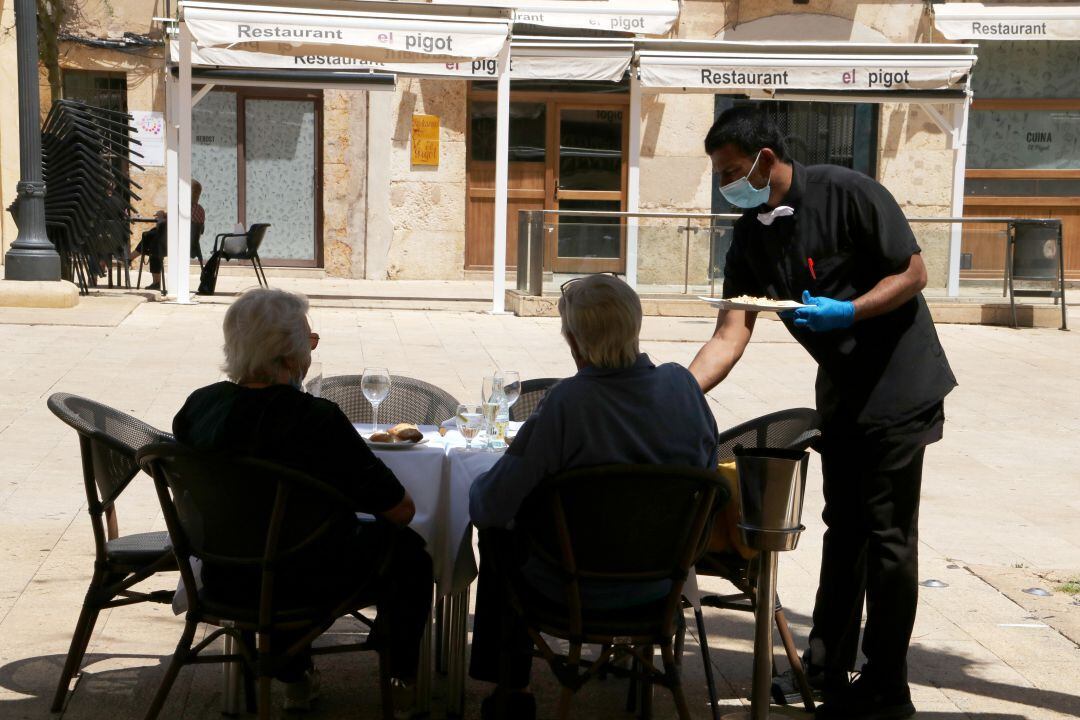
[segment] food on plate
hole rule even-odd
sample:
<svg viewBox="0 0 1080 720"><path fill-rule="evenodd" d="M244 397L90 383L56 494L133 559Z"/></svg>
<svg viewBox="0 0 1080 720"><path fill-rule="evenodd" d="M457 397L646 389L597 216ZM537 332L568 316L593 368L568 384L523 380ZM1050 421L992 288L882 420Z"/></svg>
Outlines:
<svg viewBox="0 0 1080 720"><path fill-rule="evenodd" d="M405 423L399 423L388 430L389 435L393 437L394 441L403 442L411 442L416 443L423 439L423 435L419 430L416 425Z"/></svg>
<svg viewBox="0 0 1080 720"><path fill-rule="evenodd" d="M742 295L732 298L724 298L730 302L743 304L764 305L772 305L781 301L763 297L759 297L746 295Z"/></svg>
<svg viewBox="0 0 1080 720"><path fill-rule="evenodd" d="M393 442L395 441L394 437L390 434L386 432L375 432L370 435L368 439L372 442Z"/></svg>

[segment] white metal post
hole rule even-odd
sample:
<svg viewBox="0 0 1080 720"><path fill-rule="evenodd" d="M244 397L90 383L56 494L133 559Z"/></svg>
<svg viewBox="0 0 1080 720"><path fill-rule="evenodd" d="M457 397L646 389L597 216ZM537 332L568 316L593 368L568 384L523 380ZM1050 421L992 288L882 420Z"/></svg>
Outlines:
<svg viewBox="0 0 1080 720"><path fill-rule="evenodd" d="M954 151L954 165L951 210L951 216L957 218L963 215L966 156L969 110L971 99L969 94L962 104L956 104L953 108L954 119L953 124L952 146ZM947 293L948 297L958 297L960 293L960 268L963 227L961 223L951 223Z"/></svg>
<svg viewBox="0 0 1080 720"><path fill-rule="evenodd" d="M633 213L639 212L640 184L641 115L641 88L635 67L630 67L630 95L628 136L629 150L629 161L627 179L627 211ZM638 217L627 217L626 267L626 282L633 288L637 288L638 240Z"/></svg>
<svg viewBox="0 0 1080 720"><path fill-rule="evenodd" d="M170 274L176 274L173 289L177 303L185 304L190 302L189 284L190 274L191 193L192 119L192 86L191 55L192 37L185 22L181 22L179 37L180 46L179 79L177 96L178 154L178 199L176 231L176 248L170 247Z"/></svg>
<svg viewBox="0 0 1080 720"><path fill-rule="evenodd" d="M176 258L179 246L178 239L179 175L177 150L178 146L176 122L177 116L178 81L172 77L171 72L166 72L166 129L165 133L166 151L167 203L166 209L167 221L167 245L170 256ZM174 291L177 286L177 276L175 263L169 263L168 272L166 276L166 288Z"/></svg>
<svg viewBox="0 0 1080 720"><path fill-rule="evenodd" d="M508 146L509 124L510 82L510 42L507 41L498 57L497 108L497 117L495 161L494 233L493 244L493 294L492 313L499 314L505 312L507 206L508 194Z"/></svg>

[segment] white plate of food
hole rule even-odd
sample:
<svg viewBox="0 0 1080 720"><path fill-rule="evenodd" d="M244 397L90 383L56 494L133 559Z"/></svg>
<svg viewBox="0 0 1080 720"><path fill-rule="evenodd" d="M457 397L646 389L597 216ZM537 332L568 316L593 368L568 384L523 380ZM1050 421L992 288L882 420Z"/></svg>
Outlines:
<svg viewBox="0 0 1080 720"><path fill-rule="evenodd" d="M370 447L377 449L404 450L411 449L428 443L429 439L424 437L417 427L411 424L401 423L383 431L378 431L370 433L361 433L361 436Z"/></svg>
<svg viewBox="0 0 1080 720"><path fill-rule="evenodd" d="M743 295L733 298L719 298L699 296L700 299L717 308L743 310L757 312L775 312L788 311L808 306L802 303L791 300L781 300Z"/></svg>

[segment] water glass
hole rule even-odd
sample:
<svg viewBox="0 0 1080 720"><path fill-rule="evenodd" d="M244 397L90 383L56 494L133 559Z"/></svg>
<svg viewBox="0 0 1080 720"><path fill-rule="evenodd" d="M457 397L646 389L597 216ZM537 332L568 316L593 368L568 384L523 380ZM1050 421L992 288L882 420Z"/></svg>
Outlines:
<svg viewBox="0 0 1080 720"><path fill-rule="evenodd" d="M472 449L472 442L480 433L484 424L484 416L480 404L458 404L455 418L455 423L458 431L466 441L466 449Z"/></svg>
<svg viewBox="0 0 1080 720"><path fill-rule="evenodd" d="M386 398L390 392L391 382L389 371L385 368L365 368L361 381L361 388L364 396L372 406L373 418L372 433L376 432L378 426L377 417L378 407Z"/></svg>
<svg viewBox="0 0 1080 720"><path fill-rule="evenodd" d="M323 370L321 362L313 361L309 366L304 383L305 391L315 397L322 397Z"/></svg>
<svg viewBox="0 0 1080 720"><path fill-rule="evenodd" d="M483 379L482 390L482 408L485 420L485 427L487 435L487 446L489 450L500 450L506 448L505 434L508 423L508 408L503 375L497 372L493 375Z"/></svg>

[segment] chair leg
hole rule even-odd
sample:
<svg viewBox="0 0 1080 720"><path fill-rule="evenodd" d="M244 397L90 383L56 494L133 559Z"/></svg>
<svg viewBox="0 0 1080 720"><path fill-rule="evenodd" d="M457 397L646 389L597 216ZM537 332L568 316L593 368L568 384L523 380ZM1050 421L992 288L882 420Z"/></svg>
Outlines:
<svg viewBox="0 0 1080 720"><path fill-rule="evenodd" d="M261 720L270 720L271 716L271 696L272 680L270 676L264 675L258 676L258 690L257 717Z"/></svg>
<svg viewBox="0 0 1080 720"><path fill-rule="evenodd" d="M651 720L652 716L652 704L654 684L653 684L651 672L653 668L653 646L649 645L644 647L644 653L647 663L642 665L642 677L639 683L639 691L640 717L644 720Z"/></svg>
<svg viewBox="0 0 1080 720"><path fill-rule="evenodd" d="M560 694L557 713L557 717L560 720L568 720L570 713L570 708L574 692L571 688L563 687Z"/></svg>
<svg viewBox="0 0 1080 720"><path fill-rule="evenodd" d="M713 720L719 720L719 711L717 694L709 650L702 610L695 608L694 612L705 674L709 696L710 707Z"/></svg>
<svg viewBox="0 0 1080 720"><path fill-rule="evenodd" d="M141 279L143 271L145 260L145 253L140 253L140 262L136 285L136 289L141 289Z"/></svg>
<svg viewBox="0 0 1080 720"><path fill-rule="evenodd" d="M777 629L782 641L788 661L796 680L807 712L814 712L815 706L811 689L791 632L782 609L778 607L774 613L774 618Z"/></svg>
<svg viewBox="0 0 1080 720"><path fill-rule="evenodd" d="M242 665L245 701L245 709L248 714L255 714L257 711L257 694L255 673L249 663L245 662ZM250 652L256 647L256 640L255 633L251 632L242 632L240 636L240 641L245 648Z"/></svg>
<svg viewBox="0 0 1080 720"><path fill-rule="evenodd" d="M261 278L260 282L264 287L269 288L269 286L261 260L257 253L254 253L252 257L253 266L255 267L257 276L261 273Z"/></svg>
<svg viewBox="0 0 1080 720"><path fill-rule="evenodd" d="M101 608L91 602L90 595L97 595L97 586L104 584L99 577L95 575L78 619L70 644L69 649L56 690L50 712L60 712L66 699L71 679L77 673L83 659Z"/></svg>
<svg viewBox="0 0 1080 720"><path fill-rule="evenodd" d="M682 687L679 669L676 663L671 643L666 641L660 648L664 671L667 676L680 720L690 720L690 713Z"/></svg>
<svg viewBox="0 0 1080 720"><path fill-rule="evenodd" d="M197 628L197 622L187 621L181 637L157 692L145 716L145 720L155 720L159 714L180 670L185 663L188 654Z"/></svg>

